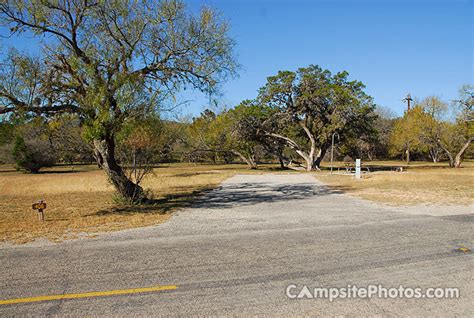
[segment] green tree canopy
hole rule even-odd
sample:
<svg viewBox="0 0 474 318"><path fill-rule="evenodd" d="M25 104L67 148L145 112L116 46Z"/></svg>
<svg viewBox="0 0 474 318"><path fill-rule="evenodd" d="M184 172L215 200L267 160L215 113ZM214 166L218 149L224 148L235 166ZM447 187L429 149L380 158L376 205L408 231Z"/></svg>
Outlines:
<svg viewBox="0 0 474 318"><path fill-rule="evenodd" d="M299 69L295 72L287 71L280 71L277 75L269 77L265 86L260 89L258 99L259 103L276 110L276 115L269 120L274 122L266 126L265 134L285 141L288 146L296 151L305 161L307 170L312 170L319 167L320 163L331 143L331 137L333 133L338 133L342 140L351 136L374 133L373 123L376 116L374 112L375 106L371 97L364 92L364 86L361 82L349 79L347 72L339 72L335 74L316 65L311 65L308 67ZM295 129L299 132L296 134L303 138L303 143L287 134Z"/></svg>
<svg viewBox="0 0 474 318"><path fill-rule="evenodd" d="M180 88L191 87L200 90L212 90L227 77L235 74L236 63L233 54L234 43L228 34L228 26L219 14L208 8L204 8L197 14L190 14L181 0L142 1L36 0L8 0L0 2L0 24L9 27L11 32L21 36L27 32L45 40L41 41L42 53L37 59L12 52L0 76L0 114L19 112L38 114L52 114L60 112L74 112L82 117L87 128L87 136L93 143L96 158L120 194L129 198L142 190L127 178L115 158L115 136L126 119L154 111Z"/></svg>

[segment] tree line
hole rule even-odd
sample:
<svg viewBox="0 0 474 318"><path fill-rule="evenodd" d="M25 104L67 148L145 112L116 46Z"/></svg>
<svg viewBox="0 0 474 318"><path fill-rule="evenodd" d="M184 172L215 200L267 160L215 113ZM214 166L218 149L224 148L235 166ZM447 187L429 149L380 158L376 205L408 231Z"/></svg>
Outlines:
<svg viewBox="0 0 474 318"><path fill-rule="evenodd" d="M117 160L124 165L149 166L167 162L230 163L238 161L245 163L251 169L257 169L260 162L278 162L281 168L316 170L320 168L321 160L327 156L333 134L337 134L335 141L335 160L362 158L366 160L377 160L394 159L409 162L414 159L435 162L446 161L450 167L460 167L463 157L472 158L474 153L470 145L473 135L471 117L473 88L467 85L461 88L459 99L450 104L433 95L415 102L414 107L398 118L389 110L369 103L359 109L354 107L355 103L348 103L349 109L340 104L334 112L327 111L327 104L321 107L319 115L316 108L310 109L311 115L302 112L309 109L274 105L265 101L268 95L259 96L254 100L244 100L239 105L218 111L206 110L196 117L179 121L163 120L156 114L126 120L115 136ZM96 163L93 146L87 139L87 129L79 116L72 114L56 114L55 116L41 117L36 116L12 117L0 123L0 161L4 163L17 163L18 167L30 172L59 163ZM320 67L311 66L312 70L323 71ZM265 86L260 92L264 94L269 87ZM294 115L298 108L301 115ZM274 77L269 77L269 81L274 81Z"/></svg>
<svg viewBox="0 0 474 318"><path fill-rule="evenodd" d="M33 172L56 163L96 162L123 198L135 202L148 200L140 182L155 164L168 161L215 162L243 161L253 170L262 162L275 161L284 169L319 170L335 136L337 158L385 159L389 158L447 160L452 167L460 167L463 157L471 155L473 86L464 86L457 101L446 103L435 97L428 97L418 102L412 110L397 118L375 104L362 82L351 79L346 71L333 73L318 65L311 65L291 71L281 71L267 78L265 85L258 89L255 99L243 101L238 105L217 111L206 110L192 120L184 121L163 120L159 111L172 105L175 94L183 89L189 88L208 93L218 91L220 84L230 77L236 76L239 66L234 55L234 45L226 21L214 10L205 7L197 13L190 13L183 2L175 0L152 2L69 0L54 1L40 0L10 0L0 3L0 24L9 28L12 36L35 36L40 39L41 53L33 55L10 48L4 56L0 73L0 157L3 162L16 162L18 168Z"/></svg>
<svg viewBox="0 0 474 318"><path fill-rule="evenodd" d="M235 107L217 114L209 110L203 111L199 117L194 118L188 129L192 131L188 140L194 159L217 158L229 163L232 156L238 157L252 169L256 169L259 161L278 161L282 168L312 171L320 169L321 160L326 157L334 138L336 159L353 161L356 157L366 160L384 160L388 159L403 160L408 164L412 159L435 162L446 161L450 167L459 168L464 157L473 158L474 152L470 146L473 141L473 120L474 86L466 85L460 88L458 99L448 103L435 96L430 96L415 102L415 106L398 118L390 110L375 105L371 97L363 92L363 84L356 81L349 81L347 72L342 72L334 75L318 66L310 66L294 72L282 72L268 78L266 85L260 89L257 99L244 101Z"/></svg>

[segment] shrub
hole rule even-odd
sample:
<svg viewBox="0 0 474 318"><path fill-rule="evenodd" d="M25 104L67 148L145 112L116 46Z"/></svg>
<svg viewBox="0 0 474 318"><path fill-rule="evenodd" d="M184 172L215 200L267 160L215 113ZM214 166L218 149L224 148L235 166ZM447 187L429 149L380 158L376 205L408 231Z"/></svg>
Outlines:
<svg viewBox="0 0 474 318"><path fill-rule="evenodd" d="M14 161L12 155L12 149L13 145L11 144L7 144L3 145L0 145L0 164L10 164L14 163Z"/></svg>
<svg viewBox="0 0 474 318"><path fill-rule="evenodd" d="M12 153L15 162L18 170L24 170L28 172L35 173L39 172L41 168L53 166L56 160L56 159L52 151L51 147L47 141L38 140L32 139L34 140L25 141L21 136L17 136L14 143Z"/></svg>

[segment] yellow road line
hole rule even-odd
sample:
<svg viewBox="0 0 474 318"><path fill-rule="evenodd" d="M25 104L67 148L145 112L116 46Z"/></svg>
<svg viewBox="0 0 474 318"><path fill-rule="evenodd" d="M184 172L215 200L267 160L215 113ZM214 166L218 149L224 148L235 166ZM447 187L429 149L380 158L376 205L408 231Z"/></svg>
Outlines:
<svg viewBox="0 0 474 318"><path fill-rule="evenodd" d="M93 297L97 297L117 295L131 294L140 293L161 291L170 290L176 290L178 286L172 285L163 286L154 286L142 288L126 289L118 290L114 290L95 292L78 293L70 294L53 295L11 299L4 300L0 300L0 305L13 304L34 302L47 301L66 299L72 299Z"/></svg>

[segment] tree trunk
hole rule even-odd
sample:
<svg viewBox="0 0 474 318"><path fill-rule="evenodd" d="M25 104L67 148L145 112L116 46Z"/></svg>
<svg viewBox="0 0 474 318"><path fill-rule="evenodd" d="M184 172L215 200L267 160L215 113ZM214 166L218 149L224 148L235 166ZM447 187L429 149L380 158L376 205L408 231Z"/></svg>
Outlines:
<svg viewBox="0 0 474 318"><path fill-rule="evenodd" d="M323 145L321 149L320 149L317 158L316 156L315 164L315 168L316 166L319 170L320 169L321 163L327 151L328 147L325 145Z"/></svg>
<svg viewBox="0 0 474 318"><path fill-rule="evenodd" d="M315 168L315 163L313 158L312 157L308 157L308 159L306 161L306 171L313 171Z"/></svg>
<svg viewBox="0 0 474 318"><path fill-rule="evenodd" d="M314 162L315 164L314 157L314 151L310 151L310 153L308 154L300 150L296 150L296 153L302 157L305 161L306 163L305 170L308 171L312 171L314 168Z"/></svg>
<svg viewBox="0 0 474 318"><path fill-rule="evenodd" d="M319 166L315 165L316 142L314 137L310 130L304 125L302 123L301 125L303 129L307 135L310 141L310 151L306 158L305 157L307 164L306 170L309 171L313 171L315 168L319 170ZM318 157L321 153L321 149L318 155Z"/></svg>
<svg viewBox="0 0 474 318"><path fill-rule="evenodd" d="M282 156L278 155L278 159L280 164L280 168L283 169L285 169L286 168L284 160Z"/></svg>
<svg viewBox="0 0 474 318"><path fill-rule="evenodd" d="M297 154L303 158L307 164L307 166L303 169L308 171L311 171L307 168L312 169L312 161L309 160L309 155L305 153L302 149L296 142L289 138L282 135L277 134L273 133L266 133L267 136L271 137L278 138L285 141L288 146L289 147L294 150ZM289 168L295 170L302 170L300 166L296 168L292 166L291 162L286 166Z"/></svg>
<svg viewBox="0 0 474 318"><path fill-rule="evenodd" d="M232 150L231 152L233 153L242 159L249 167L251 170L257 169L257 164L254 156L249 156L247 157L238 151Z"/></svg>
<svg viewBox="0 0 474 318"><path fill-rule="evenodd" d="M308 128L304 126L302 126L307 135L310 140L311 145L310 152L306 153L296 142L289 138L282 135L277 134L273 133L267 133L266 135L284 140L290 148L291 148L300 156L305 160L306 164L305 171L311 171L315 169L315 158L316 144L315 140ZM291 165L288 165L288 169L289 168L297 170L301 170L299 168L297 169L291 167ZM319 167L316 167L317 168L319 171Z"/></svg>
<svg viewBox="0 0 474 318"><path fill-rule="evenodd" d="M449 161L449 165L452 169L453 167L454 169L455 163L454 159L451 153L449 152L447 152L448 157Z"/></svg>
<svg viewBox="0 0 474 318"><path fill-rule="evenodd" d="M459 168L460 167L462 162L463 156L466 150L467 150L471 143L473 139L474 138L470 138L463 146L460 151L459 151L455 157L454 162L454 166L455 168Z"/></svg>
<svg viewBox="0 0 474 318"><path fill-rule="evenodd" d="M115 143L112 136L101 140L94 140L94 152L99 166L104 170L117 191L121 197L131 202L138 202L145 199L143 189L127 178L122 169L115 159Z"/></svg>
<svg viewBox="0 0 474 318"><path fill-rule="evenodd" d="M433 163L437 163L439 160L439 151L437 149L431 148L430 147L429 153L431 158L433 162Z"/></svg>
<svg viewBox="0 0 474 318"><path fill-rule="evenodd" d="M449 165L452 169L454 166L454 159L452 153L445 147L440 143L439 144L439 145L447 155L449 160Z"/></svg>
<svg viewBox="0 0 474 318"><path fill-rule="evenodd" d="M280 166L280 169L287 169L286 164L289 160L283 155L283 153L282 149L272 149L271 147L267 147L269 148L266 148L269 153L273 153L277 158L279 162Z"/></svg>
<svg viewBox="0 0 474 318"><path fill-rule="evenodd" d="M406 149L405 154L405 159L407 164L411 163L410 162L410 150L408 149Z"/></svg>

